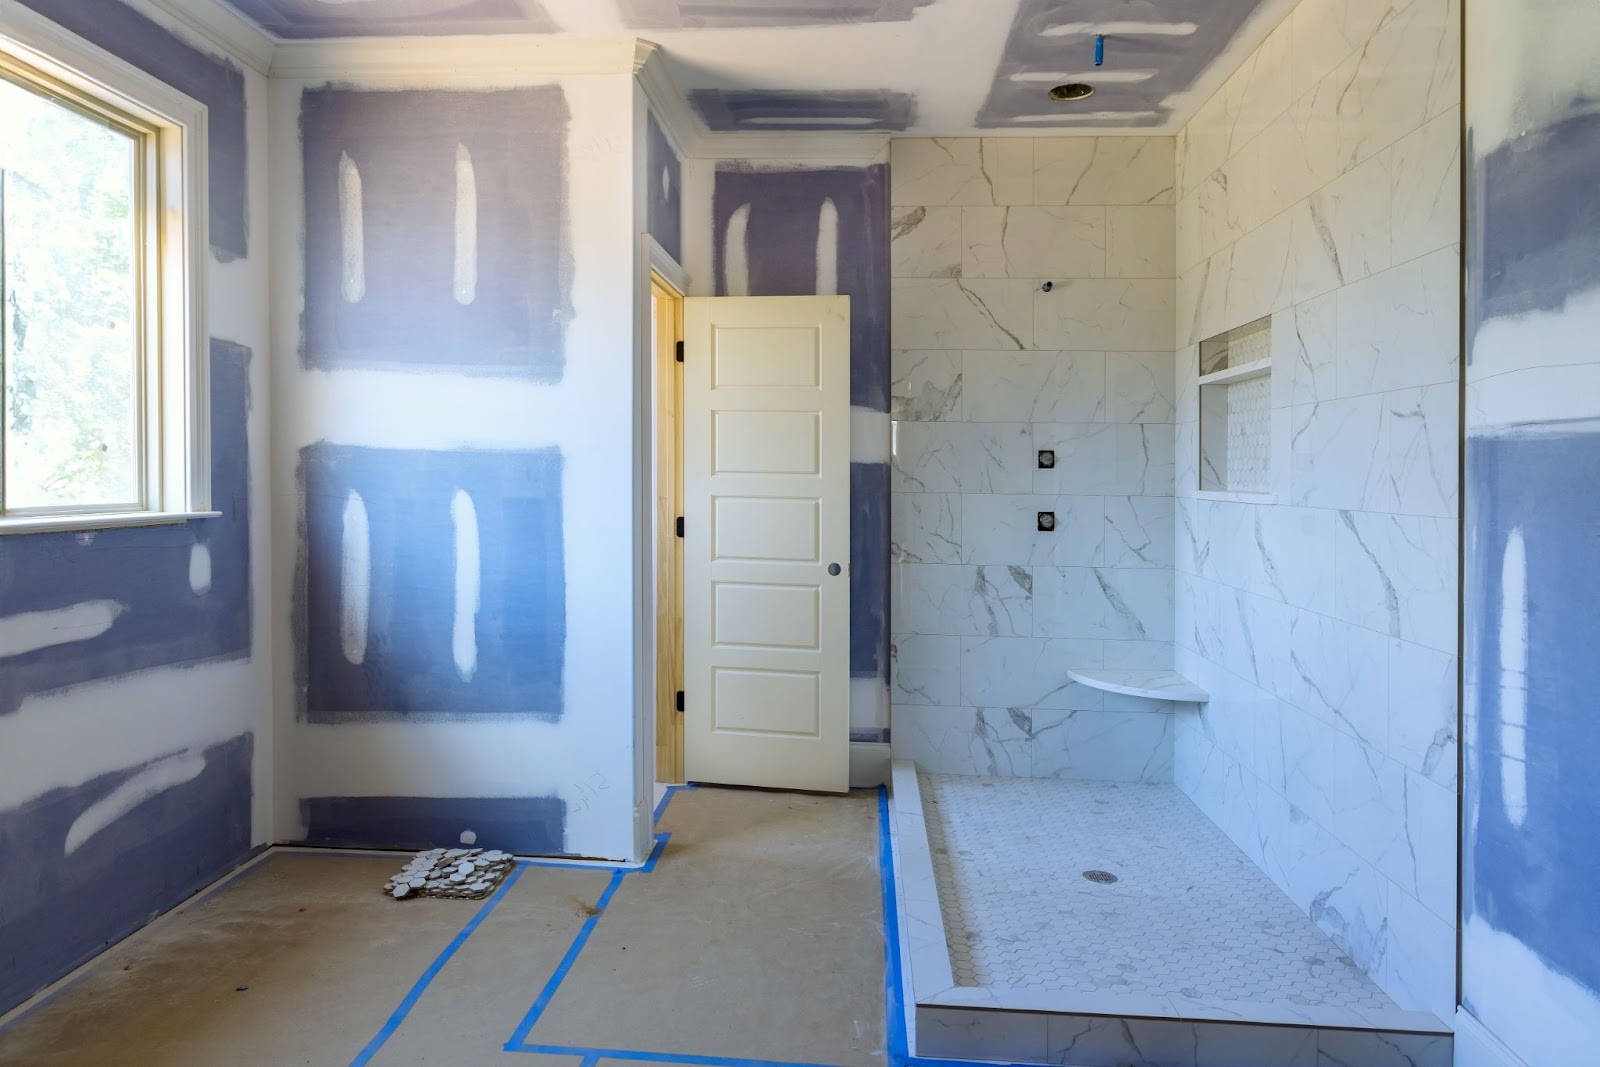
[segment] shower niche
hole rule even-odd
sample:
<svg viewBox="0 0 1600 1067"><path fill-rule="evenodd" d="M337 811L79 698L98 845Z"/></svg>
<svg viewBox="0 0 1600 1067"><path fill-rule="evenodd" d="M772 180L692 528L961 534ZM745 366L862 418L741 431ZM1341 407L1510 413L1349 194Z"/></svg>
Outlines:
<svg viewBox="0 0 1600 1067"><path fill-rule="evenodd" d="M1202 341L1199 347L1199 490L1267 496L1271 489L1271 319L1270 315Z"/></svg>

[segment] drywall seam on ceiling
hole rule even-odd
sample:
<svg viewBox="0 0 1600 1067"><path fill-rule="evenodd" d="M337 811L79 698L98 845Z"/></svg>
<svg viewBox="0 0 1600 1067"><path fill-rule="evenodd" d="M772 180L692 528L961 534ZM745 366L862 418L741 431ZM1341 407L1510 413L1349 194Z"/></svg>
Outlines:
<svg viewBox="0 0 1600 1067"><path fill-rule="evenodd" d="M531 76L633 73L637 65L637 37L556 38L528 35L490 38L473 37L329 39L279 42L274 49L270 74L272 78L307 80L361 76L391 76L435 80L469 73L482 83L503 80L509 85L528 85Z"/></svg>

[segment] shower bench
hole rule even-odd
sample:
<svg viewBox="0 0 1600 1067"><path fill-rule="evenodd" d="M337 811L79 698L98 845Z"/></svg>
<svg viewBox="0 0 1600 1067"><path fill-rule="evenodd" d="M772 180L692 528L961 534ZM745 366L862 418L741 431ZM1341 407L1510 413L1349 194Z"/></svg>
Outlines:
<svg viewBox="0 0 1600 1067"><path fill-rule="evenodd" d="M1080 668L1068 670L1069 679L1086 686L1110 692L1157 700L1182 703L1205 703L1209 701L1209 693L1184 676L1172 670L1158 669Z"/></svg>

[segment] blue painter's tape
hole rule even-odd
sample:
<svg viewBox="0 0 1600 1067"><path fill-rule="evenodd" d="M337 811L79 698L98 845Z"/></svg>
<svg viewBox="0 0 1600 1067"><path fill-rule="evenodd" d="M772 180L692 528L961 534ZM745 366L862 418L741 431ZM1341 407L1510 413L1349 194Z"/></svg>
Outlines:
<svg viewBox="0 0 1600 1067"><path fill-rule="evenodd" d="M418 979L389 1019L373 1038L351 1062L351 1067L362 1067L370 1061L404 1021L432 981L472 934L484 921L521 877L525 869L519 865L511 871L501 885Z"/></svg>
<svg viewBox="0 0 1600 1067"><path fill-rule="evenodd" d="M640 1062L687 1064L699 1067L832 1067L832 1065L785 1061L703 1056L685 1054L613 1049L590 1049L578 1046L546 1045L530 1045L516 1048L507 1046L506 1051L513 1052L553 1055L572 1055Z"/></svg>
<svg viewBox="0 0 1600 1067"><path fill-rule="evenodd" d="M878 786L879 838L879 867L885 943L886 1011L885 1026L891 1067L904 1063L908 1055L909 1044L905 1021L899 940L897 896L894 880L888 792L887 787Z"/></svg>
<svg viewBox="0 0 1600 1067"><path fill-rule="evenodd" d="M530 1033L553 998L587 942L604 911L621 885L626 872L616 871L612 876L596 905L597 913L588 917L554 972L504 1047L505 1051L520 1052Z"/></svg>

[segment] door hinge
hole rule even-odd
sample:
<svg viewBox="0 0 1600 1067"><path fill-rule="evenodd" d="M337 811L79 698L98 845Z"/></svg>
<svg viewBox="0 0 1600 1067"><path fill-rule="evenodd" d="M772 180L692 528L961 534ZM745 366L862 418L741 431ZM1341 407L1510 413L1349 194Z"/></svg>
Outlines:
<svg viewBox="0 0 1600 1067"><path fill-rule="evenodd" d="M677 516L675 523L675 528L676 536L681 539L685 536L685 521L683 516Z"/></svg>
<svg viewBox="0 0 1600 1067"><path fill-rule="evenodd" d="M675 708L677 712L682 713L685 708L685 696L684 691L676 691L675 698Z"/></svg>
<svg viewBox="0 0 1600 1067"><path fill-rule="evenodd" d="M675 343L675 354L677 362L682 363L685 361L685 342L680 340Z"/></svg>

